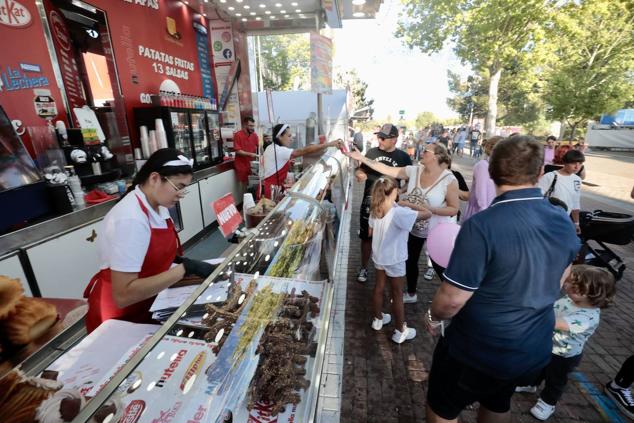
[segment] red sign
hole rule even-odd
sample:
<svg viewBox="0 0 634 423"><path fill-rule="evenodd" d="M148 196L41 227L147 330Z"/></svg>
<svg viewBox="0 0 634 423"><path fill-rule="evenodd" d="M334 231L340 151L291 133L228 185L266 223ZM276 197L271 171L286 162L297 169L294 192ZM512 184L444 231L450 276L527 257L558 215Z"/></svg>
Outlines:
<svg viewBox="0 0 634 423"><path fill-rule="evenodd" d="M243 222L242 217L235 205L235 202L231 193L229 193L212 203L212 208L216 214L218 223L221 231L226 238L233 233L239 226Z"/></svg>
<svg viewBox="0 0 634 423"><path fill-rule="evenodd" d="M77 125L78 123L71 109L80 108L86 104L83 92L83 88L79 72L79 68L74 55L71 37L66 22L61 13L49 0L44 3L46 8L50 27L52 32L57 56L61 72L67 99L71 110L68 111Z"/></svg>
<svg viewBox="0 0 634 423"><path fill-rule="evenodd" d="M26 7L14 0L0 0L0 24L12 27L25 27L31 24L32 20L31 14Z"/></svg>

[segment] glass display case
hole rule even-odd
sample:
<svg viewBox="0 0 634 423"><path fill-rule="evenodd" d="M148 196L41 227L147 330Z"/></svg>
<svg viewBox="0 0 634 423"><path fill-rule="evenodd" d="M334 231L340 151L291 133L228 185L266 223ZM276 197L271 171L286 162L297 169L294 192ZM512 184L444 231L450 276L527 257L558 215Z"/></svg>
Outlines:
<svg viewBox="0 0 634 423"><path fill-rule="evenodd" d="M186 157L192 157L192 150L190 142L188 115L186 112L171 112L170 114L171 126L173 134L174 144L174 148L183 152Z"/></svg>
<svg viewBox="0 0 634 423"><path fill-rule="evenodd" d="M162 327L133 355L122 357L117 367L121 369L108 380L74 421L85 421L97 413L102 416L110 414L109 421L151 422L167 416L171 421L240 422L254 421L301 422L312 421L316 407L333 295L333 273L336 266L336 236L348 199L350 170L347 159L339 150L329 149L313 168L308 169L287 194L255 229L164 323Z"/></svg>
<svg viewBox="0 0 634 423"><path fill-rule="evenodd" d="M203 111L199 111L195 112L191 112L191 119L192 139L194 151L194 161L200 166L204 167L208 165L212 162L212 158L210 154L210 148L206 118L206 113Z"/></svg>

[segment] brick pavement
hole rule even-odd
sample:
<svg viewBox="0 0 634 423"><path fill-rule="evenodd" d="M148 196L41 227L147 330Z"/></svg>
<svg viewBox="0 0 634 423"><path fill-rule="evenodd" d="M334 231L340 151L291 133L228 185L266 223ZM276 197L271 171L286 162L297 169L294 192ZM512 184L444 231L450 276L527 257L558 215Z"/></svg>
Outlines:
<svg viewBox="0 0 634 423"><path fill-rule="evenodd" d="M362 191L358 184L353 187L353 198L348 269L348 280L345 318L344 356L341 401L341 422L424 422L427 377L435 342L423 329L423 316L440 280L426 281L421 277L418 287L418 304L405 304L406 318L409 326L417 329L419 335L413 340L397 346L391 340L392 325L378 333L371 329L370 297L373 288L374 272L370 264L368 283L362 284L356 283L356 273L360 264L359 241L357 235L359 217L358 213ZM634 245L616 249L618 253L628 257L629 268L619 284L615 305L603 312L600 327L586 346L585 354L574 380L568 384L566 392L550 422L582 422L627 421L602 394L602 384L615 374L624 360L634 352L634 259ZM537 399L536 394L515 394L512 407L513 422L537 422L528 411ZM462 422L475 422L477 404L473 409L462 413ZM462 159L456 166L469 173L470 163ZM386 293L385 304L388 309L389 299Z"/></svg>

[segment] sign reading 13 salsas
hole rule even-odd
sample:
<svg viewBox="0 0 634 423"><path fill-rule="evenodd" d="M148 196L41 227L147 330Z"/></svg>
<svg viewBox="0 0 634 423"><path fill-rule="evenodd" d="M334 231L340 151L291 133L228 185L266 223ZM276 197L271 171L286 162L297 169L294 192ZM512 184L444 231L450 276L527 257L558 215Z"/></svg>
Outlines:
<svg viewBox="0 0 634 423"><path fill-rule="evenodd" d="M29 10L22 4L14 0L0 0L0 24L17 28L23 28L29 26L32 22L32 16Z"/></svg>

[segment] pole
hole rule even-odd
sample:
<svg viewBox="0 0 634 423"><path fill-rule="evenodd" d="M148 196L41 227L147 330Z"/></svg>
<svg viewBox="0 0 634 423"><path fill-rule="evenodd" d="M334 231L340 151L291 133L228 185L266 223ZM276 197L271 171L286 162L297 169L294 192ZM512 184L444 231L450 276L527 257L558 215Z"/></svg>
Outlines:
<svg viewBox="0 0 634 423"><path fill-rule="evenodd" d="M258 34L257 39L258 63L259 88L259 92L264 90L263 78L262 67L263 69L262 58L261 45L260 41L260 37Z"/></svg>
<svg viewBox="0 0 634 423"><path fill-rule="evenodd" d="M324 135L323 114L323 96L321 93L317 93L317 123L318 135Z"/></svg>

